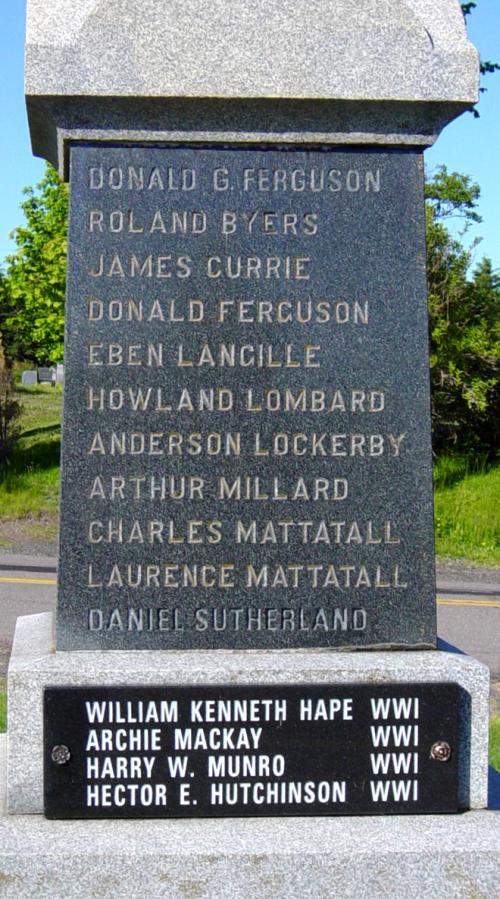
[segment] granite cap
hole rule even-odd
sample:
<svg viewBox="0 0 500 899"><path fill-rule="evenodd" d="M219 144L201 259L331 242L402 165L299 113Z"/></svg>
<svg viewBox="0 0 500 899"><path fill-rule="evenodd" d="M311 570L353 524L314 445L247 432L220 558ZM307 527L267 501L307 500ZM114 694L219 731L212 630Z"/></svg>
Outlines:
<svg viewBox="0 0 500 899"><path fill-rule="evenodd" d="M430 145L443 125L478 100L478 53L468 40L459 0L268 0L250 4L244 0L141 0L50 0L28 0L26 56L26 93L34 153L60 163L66 141L82 139L131 140L221 140L303 142L305 137L314 143L390 143Z"/></svg>

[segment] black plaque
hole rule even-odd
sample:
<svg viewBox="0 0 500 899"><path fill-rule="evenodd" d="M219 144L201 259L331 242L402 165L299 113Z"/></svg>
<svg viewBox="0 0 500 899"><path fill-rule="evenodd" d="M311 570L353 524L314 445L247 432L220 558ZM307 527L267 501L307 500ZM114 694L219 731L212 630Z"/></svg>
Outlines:
<svg viewBox="0 0 500 899"><path fill-rule="evenodd" d="M449 683L428 684L251 686L51 688L45 690L44 764L45 768L45 814L51 818L104 818L398 814L457 812L458 749L457 745L458 685Z"/></svg>
<svg viewBox="0 0 500 899"><path fill-rule="evenodd" d="M60 649L130 649L246 647L434 645L435 609L422 154L413 150L249 150L79 146L71 149L71 197L57 642Z"/></svg>

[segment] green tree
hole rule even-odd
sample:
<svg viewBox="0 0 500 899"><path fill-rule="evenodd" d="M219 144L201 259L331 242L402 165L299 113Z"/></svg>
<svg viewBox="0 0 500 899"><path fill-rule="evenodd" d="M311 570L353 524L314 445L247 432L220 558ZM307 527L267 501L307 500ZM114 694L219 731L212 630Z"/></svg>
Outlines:
<svg viewBox="0 0 500 899"><path fill-rule="evenodd" d="M500 64L481 59L480 60L480 72L482 76L493 73L500 70ZM472 14L473 10L477 8L477 2L462 2L461 5L462 11L465 19ZM476 107L472 110L474 117L479 117L480 114ZM480 88L480 93L486 92L487 88L482 84Z"/></svg>
<svg viewBox="0 0 500 899"><path fill-rule="evenodd" d="M449 172L443 166L426 182L427 240L434 448L436 452L492 452L495 444L495 416L498 411L498 309L500 297L500 279L488 260L483 260L469 278L472 251L464 248L460 239L471 224L480 222L477 207L480 189L468 176ZM60 182L54 170L48 165L43 181L34 188L27 188L23 208L27 223L14 231L18 251L9 258L5 275L0 274L0 328L7 360L28 359L39 363L60 360L63 354L63 336L68 202L67 187ZM463 229L458 238L451 236L448 226L451 219L459 217L463 222Z"/></svg>
<svg viewBox="0 0 500 899"><path fill-rule="evenodd" d="M20 302L15 303L11 296L9 279L0 270L0 340L2 344L2 366L10 370L16 360L28 359L32 358L29 352L29 348L23 345L21 335L22 330L21 321Z"/></svg>
<svg viewBox="0 0 500 899"><path fill-rule="evenodd" d="M13 391L13 385L9 373L4 370L0 370L0 469L8 462L20 433L19 420L22 412L22 408L18 401L14 398Z"/></svg>
<svg viewBox="0 0 500 899"><path fill-rule="evenodd" d="M427 184L427 242L430 331L430 352L433 430L433 444L435 452L479 452L492 455L495 449L499 391L498 367L499 351L498 317L500 301L500 278L493 270L490 259L483 259L474 271L472 279L467 278L473 252L463 247L460 240L451 236L445 222L452 216L463 218L465 231L470 223L480 221L476 208L480 189L467 176L449 172L442 166Z"/></svg>
<svg viewBox="0 0 500 899"><path fill-rule="evenodd" d="M27 359L39 363L47 363L59 360L63 355L64 311L67 239L68 187L61 183L54 169L47 164L44 179L34 188L29 187L24 190L26 198L22 205L26 224L15 229L13 236L17 247L16 252L8 257L5 275L0 280L0 325L7 359Z"/></svg>

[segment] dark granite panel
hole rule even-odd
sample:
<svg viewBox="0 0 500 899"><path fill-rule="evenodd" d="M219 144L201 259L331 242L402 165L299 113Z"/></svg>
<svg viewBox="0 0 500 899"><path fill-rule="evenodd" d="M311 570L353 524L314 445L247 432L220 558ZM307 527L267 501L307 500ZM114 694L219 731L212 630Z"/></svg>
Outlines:
<svg viewBox="0 0 500 899"><path fill-rule="evenodd" d="M57 648L350 647L435 644L435 608L422 159L416 151L317 151L77 146L72 151L60 575Z"/></svg>
<svg viewBox="0 0 500 899"><path fill-rule="evenodd" d="M242 817L262 815L342 815L458 812L458 685L453 683L424 684L354 684L255 686L114 687L47 688L44 697L44 813L51 818Z"/></svg>

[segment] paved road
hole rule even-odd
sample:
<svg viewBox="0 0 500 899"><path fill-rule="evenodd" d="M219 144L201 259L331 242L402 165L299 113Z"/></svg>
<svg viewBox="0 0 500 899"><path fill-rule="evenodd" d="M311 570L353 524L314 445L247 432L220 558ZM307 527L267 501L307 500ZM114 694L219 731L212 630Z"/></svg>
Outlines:
<svg viewBox="0 0 500 899"><path fill-rule="evenodd" d="M5 554L0 556L0 678L5 674L17 617L53 610L55 606L56 560L51 557L13 555Z"/></svg>
<svg viewBox="0 0 500 899"><path fill-rule="evenodd" d="M438 632L441 638L477 658L489 666L494 680L500 680L500 572L496 583L491 577L486 580L469 572L467 576L453 577L447 573L438 577ZM17 617L51 610L55 607L56 562L53 557L27 556L5 554L0 556L0 676L4 675L6 668Z"/></svg>

